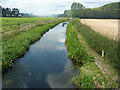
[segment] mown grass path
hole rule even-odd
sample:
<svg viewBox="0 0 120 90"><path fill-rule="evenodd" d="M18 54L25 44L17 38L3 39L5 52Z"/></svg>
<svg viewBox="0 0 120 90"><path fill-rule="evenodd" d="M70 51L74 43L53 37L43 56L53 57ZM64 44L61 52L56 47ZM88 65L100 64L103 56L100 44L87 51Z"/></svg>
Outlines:
<svg viewBox="0 0 120 90"><path fill-rule="evenodd" d="M103 49L104 51L104 55L103 59L104 57L106 61L106 63L110 63L111 67L114 67L115 70L118 70L120 68L120 64L118 58L120 55L118 54L119 52L118 41L112 40L107 37L102 35L97 32L96 32L88 26L83 24L78 20L80 19L76 20L75 19L75 24L76 28L79 33L80 34L81 34L84 39L91 49L92 49L98 54L101 56Z"/></svg>
<svg viewBox="0 0 120 90"><path fill-rule="evenodd" d="M81 44L83 44L81 45L85 47L86 51L88 54L88 55L93 56L96 64L100 69L102 72L102 73L107 77L105 78L110 77L115 81L118 79L118 75L117 71L115 71L111 65L107 62L105 62L109 60L104 60L106 59L102 58L102 56L98 55L95 51L91 49L82 36L75 28L74 30L78 33L78 37L80 41Z"/></svg>
<svg viewBox="0 0 120 90"><path fill-rule="evenodd" d="M104 62L105 58L104 60L100 55L100 53L94 52L91 48L87 43L85 38L89 38L88 35L85 37L82 36L84 35L79 32L87 33L91 35L93 35L85 31L86 30L88 29L89 31L89 28L83 28L83 26L86 27L80 23L79 22L77 19L73 19L73 21L72 19L68 25L67 29L67 33L66 44L69 54L68 52L68 55L71 59L73 62L73 63L77 68L79 72L79 74L74 77L73 76L72 83L75 83L78 87L79 88L117 88L118 86L117 77L118 79L117 74L111 66L109 68L103 67L110 64L106 64L107 60L106 60L105 64L103 61L102 63L102 59ZM110 72L106 72L108 71L105 69L107 69L111 70L112 74ZM112 78L111 76L112 75Z"/></svg>

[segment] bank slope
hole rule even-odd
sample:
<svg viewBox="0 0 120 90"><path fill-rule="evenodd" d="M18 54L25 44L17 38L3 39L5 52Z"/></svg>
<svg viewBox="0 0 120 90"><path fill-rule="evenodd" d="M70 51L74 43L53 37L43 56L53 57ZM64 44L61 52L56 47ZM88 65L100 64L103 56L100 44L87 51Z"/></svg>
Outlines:
<svg viewBox="0 0 120 90"><path fill-rule="evenodd" d="M8 69L10 66L11 68L13 64L13 60L14 61L19 58L23 56L24 56L24 55L29 48L31 44L32 44L41 38L45 32L46 32L50 29L62 22L66 20L64 19L57 21L46 24L41 26L41 24L39 27L39 25L34 28L31 29L31 30L18 34L17 35L13 40L13 38L9 40L2 42L2 71L4 71Z"/></svg>
<svg viewBox="0 0 120 90"><path fill-rule="evenodd" d="M98 67L95 63L94 59L95 58L89 55L88 54L85 49L85 46L81 46L83 45L79 42L81 41L78 37L78 33L76 31L76 23L75 19L71 21L70 21L68 25L66 34L67 34L66 42L65 42L69 53L68 54L68 55L71 59L75 67L77 67L77 68L79 72L79 74L74 77L71 82L76 84L78 87L79 88L117 88L117 83L114 81L113 81L111 77L106 77ZM80 23L79 28L81 25Z"/></svg>

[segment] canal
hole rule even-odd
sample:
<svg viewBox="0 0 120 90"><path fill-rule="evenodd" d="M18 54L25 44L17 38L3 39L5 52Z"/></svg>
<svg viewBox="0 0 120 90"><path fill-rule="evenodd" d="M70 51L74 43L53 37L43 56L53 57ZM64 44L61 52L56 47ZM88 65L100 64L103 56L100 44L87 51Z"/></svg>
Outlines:
<svg viewBox="0 0 120 90"><path fill-rule="evenodd" d="M71 60L67 57L67 52L68 54L66 47L65 48L66 30L67 24L63 26L61 22L60 24L55 27L52 29L51 29L45 34L43 36L40 40L35 43L31 45L29 50L25 55L25 56L19 59L15 62L14 63L13 67L11 68L3 74L2 79L2 84L3 88L68 88L73 87L75 86L68 84L74 75L75 77L76 71Z"/></svg>

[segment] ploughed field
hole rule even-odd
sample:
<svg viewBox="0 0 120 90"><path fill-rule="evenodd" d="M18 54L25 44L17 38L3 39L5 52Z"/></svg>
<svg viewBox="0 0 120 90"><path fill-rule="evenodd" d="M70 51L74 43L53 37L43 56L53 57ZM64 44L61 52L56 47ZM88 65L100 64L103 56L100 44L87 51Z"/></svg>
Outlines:
<svg viewBox="0 0 120 90"><path fill-rule="evenodd" d="M81 21L82 23L87 25L91 27L91 28L97 32L99 32L99 33L108 37L114 40L117 40L118 36L118 19L81 19Z"/></svg>

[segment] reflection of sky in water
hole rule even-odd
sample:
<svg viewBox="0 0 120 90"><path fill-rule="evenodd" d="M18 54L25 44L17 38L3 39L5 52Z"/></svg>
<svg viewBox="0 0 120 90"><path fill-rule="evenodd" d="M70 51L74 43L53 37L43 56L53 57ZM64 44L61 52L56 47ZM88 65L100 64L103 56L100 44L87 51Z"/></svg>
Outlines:
<svg viewBox="0 0 120 90"><path fill-rule="evenodd" d="M54 29L49 31L49 33L46 33L40 42L36 44L37 49L38 48L45 49L53 51L58 50L63 50L67 49L63 46L65 41L66 36L65 33L66 29L62 27L60 28L61 27L57 27Z"/></svg>
<svg viewBox="0 0 120 90"><path fill-rule="evenodd" d="M30 75L29 75L30 71L29 71L29 66L26 65L27 64L21 63L19 62L19 64L17 64L18 66L17 67L20 67L23 66L24 68L17 68L17 70L14 70L14 68L12 68L12 70L14 74L13 73L11 78L11 74L12 72L11 71L8 71L8 73L7 73L7 77L5 78L5 80L3 80L3 82L2 82L3 84L8 84L8 86L7 87L10 88L12 84L14 89L14 87L18 87L18 86L24 88L26 85L27 82L29 82L29 78L28 77L30 77ZM19 81L17 81L19 77ZM23 79L23 76L25 79ZM4 79L4 76L3 79ZM11 72L9 73L9 72ZM26 79L26 80L25 80Z"/></svg>
<svg viewBox="0 0 120 90"><path fill-rule="evenodd" d="M47 75L47 79L46 80L51 88L70 88L69 84L68 84L73 76L74 75L75 75L74 69L73 69L71 61L70 60L65 63L65 67L63 68L65 68L64 72L58 73L51 73Z"/></svg>
<svg viewBox="0 0 120 90"><path fill-rule="evenodd" d="M68 83L70 80L74 75L74 68L71 61L66 55L67 55L67 51L65 46L64 45L65 40L66 36L66 26L62 28L62 24L60 24L53 29L52 29L48 32L37 42L32 45L31 45L29 50L24 57L16 61L12 68L7 71L3 76L3 87L11 88L9 87L16 88L47 88L54 87L58 88L63 87L69 87L68 84Z"/></svg>

